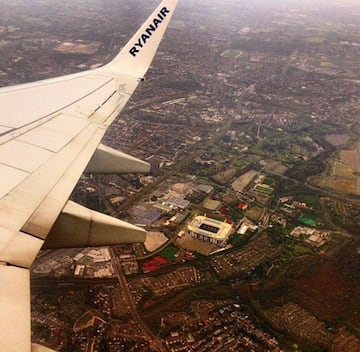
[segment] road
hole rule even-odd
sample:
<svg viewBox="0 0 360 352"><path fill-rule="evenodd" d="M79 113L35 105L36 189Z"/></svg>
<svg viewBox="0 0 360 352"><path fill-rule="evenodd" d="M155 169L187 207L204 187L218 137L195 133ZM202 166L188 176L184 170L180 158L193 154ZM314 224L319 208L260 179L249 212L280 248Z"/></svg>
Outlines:
<svg viewBox="0 0 360 352"><path fill-rule="evenodd" d="M226 122L223 127L204 143L203 141L196 145L197 147L185 157L175 164L161 176L157 177L154 183L144 187L141 191L134 195L120 206L117 211L125 211L141 199L144 195L148 194L153 190L161 183L165 180L174 175L178 174L191 162L201 153L201 146L206 147L206 146L211 147L223 137L227 132L230 128L234 119L231 116Z"/></svg>
<svg viewBox="0 0 360 352"><path fill-rule="evenodd" d="M142 319L137 310L130 290L128 286L127 282L121 269L120 261L118 257L114 253L113 249L109 246L109 250L114 270L121 288L123 290L126 301L125 304L130 308L133 319L138 323L142 330L144 334L145 338L149 343L151 347L154 351L167 352L168 350L163 344L161 340L155 336Z"/></svg>

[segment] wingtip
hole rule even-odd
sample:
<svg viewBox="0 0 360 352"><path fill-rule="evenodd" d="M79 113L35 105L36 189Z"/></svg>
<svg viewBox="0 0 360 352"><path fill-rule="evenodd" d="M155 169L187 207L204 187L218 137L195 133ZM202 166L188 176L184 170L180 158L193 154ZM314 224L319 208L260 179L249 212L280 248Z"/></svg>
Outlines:
<svg viewBox="0 0 360 352"><path fill-rule="evenodd" d="M176 8L178 0L163 0L158 6L123 48L119 54L108 64L103 67L105 69L109 69L128 74L142 79L149 68L166 30Z"/></svg>

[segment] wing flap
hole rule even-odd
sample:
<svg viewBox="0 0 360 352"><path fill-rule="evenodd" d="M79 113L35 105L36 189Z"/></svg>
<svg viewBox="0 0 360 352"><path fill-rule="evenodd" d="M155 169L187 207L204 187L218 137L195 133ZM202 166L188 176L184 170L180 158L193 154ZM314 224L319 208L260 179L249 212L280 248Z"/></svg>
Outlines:
<svg viewBox="0 0 360 352"><path fill-rule="evenodd" d="M0 244L0 262L7 263L20 267L25 268L29 268L35 259L37 254L40 250L43 245L44 241L33 236L24 233L20 231L13 231L9 229L1 229Z"/></svg>
<svg viewBox="0 0 360 352"><path fill-rule="evenodd" d="M23 222L26 224L21 228L24 232L39 236L40 238L45 239L59 214L64 206L64 199L68 199L76 183L80 177L94 151L104 134L104 129L98 128L87 133L91 133L91 137L81 135L68 146L66 152L57 154L52 160L55 165L49 165L51 171L57 164L62 175L53 175L57 181L50 190L47 191L46 195L42 197L42 201L33 213L27 218L30 220ZM49 170L43 170L44 178L47 175Z"/></svg>
<svg viewBox="0 0 360 352"><path fill-rule="evenodd" d="M81 175L104 133L104 130L95 125L90 125L58 153L54 154L48 161L37 170L27 177L23 182L1 199L0 204L0 228L8 228L15 231L20 230L41 204L48 198L54 198L62 204L57 211L57 215L59 214L70 194L74 186Z"/></svg>
<svg viewBox="0 0 360 352"><path fill-rule="evenodd" d="M81 118L61 112L49 121L43 124L42 127L49 130L68 136L72 138L80 133L83 129L89 125L89 121L83 118Z"/></svg>
<svg viewBox="0 0 360 352"><path fill-rule="evenodd" d="M27 143L22 142L17 140L14 140L1 146L0 147L0 159L2 163L11 167L30 173L34 171L47 161L53 154L49 151Z"/></svg>
<svg viewBox="0 0 360 352"><path fill-rule="evenodd" d="M52 122L49 122L29 132L18 138L18 141L26 143L54 153L59 152L76 134L73 136L66 135L59 131L55 131L46 127Z"/></svg>
<svg viewBox="0 0 360 352"><path fill-rule="evenodd" d="M136 77L125 74L111 72L111 73L105 71L100 68L94 74L99 75L103 77L103 73L109 80L100 89L96 91L64 109L63 112L71 115L89 119L90 121L108 126L118 115L135 90L139 82L139 81Z"/></svg>
<svg viewBox="0 0 360 352"><path fill-rule="evenodd" d="M0 138L1 136L1 135L5 134L12 130L12 129L11 127L1 126L0 127Z"/></svg>
<svg viewBox="0 0 360 352"><path fill-rule="evenodd" d="M1 177L0 188L0 199L4 196L11 190L17 186L20 183L26 179L29 175L30 174L26 172L18 169L16 169L7 165L0 164L0 173Z"/></svg>

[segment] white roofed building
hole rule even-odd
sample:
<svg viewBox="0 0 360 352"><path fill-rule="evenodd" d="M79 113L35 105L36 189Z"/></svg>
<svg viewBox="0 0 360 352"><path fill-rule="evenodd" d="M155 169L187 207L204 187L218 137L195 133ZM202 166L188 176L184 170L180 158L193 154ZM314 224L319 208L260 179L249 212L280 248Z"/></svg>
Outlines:
<svg viewBox="0 0 360 352"><path fill-rule="evenodd" d="M200 240L216 244L220 246L225 245L229 237L233 230L233 228L231 224L203 216L196 216L188 225L188 231L191 236Z"/></svg>

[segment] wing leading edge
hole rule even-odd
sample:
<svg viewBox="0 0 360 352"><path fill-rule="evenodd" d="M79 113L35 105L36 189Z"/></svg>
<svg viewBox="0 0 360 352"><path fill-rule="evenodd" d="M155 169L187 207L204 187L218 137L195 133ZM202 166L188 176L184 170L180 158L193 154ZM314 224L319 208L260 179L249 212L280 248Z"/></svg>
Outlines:
<svg viewBox="0 0 360 352"><path fill-rule="evenodd" d="M79 178L85 169L92 172L149 172L149 165L139 160L100 144L106 129L118 115L147 71L155 54L177 4L177 0L163 0L123 49L111 62L100 68L71 75L0 89L0 105L2 109L0 121L0 278L2 285L0 292L0 351L31 351L30 298L29 269L35 257L49 235L51 248L66 246L67 238L62 239L63 231L69 239L78 232L82 233L72 245L102 245L145 240L145 231L134 226L89 210L67 201Z"/></svg>

